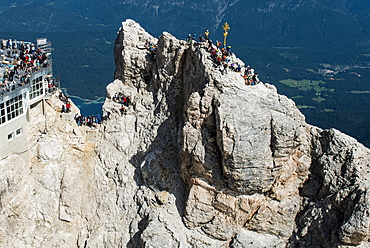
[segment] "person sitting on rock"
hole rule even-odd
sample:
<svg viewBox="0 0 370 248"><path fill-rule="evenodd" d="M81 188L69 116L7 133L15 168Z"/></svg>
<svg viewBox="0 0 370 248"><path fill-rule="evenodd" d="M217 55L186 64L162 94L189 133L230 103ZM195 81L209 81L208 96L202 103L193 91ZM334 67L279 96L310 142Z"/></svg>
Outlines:
<svg viewBox="0 0 370 248"><path fill-rule="evenodd" d="M149 48L149 51L152 58L154 61L156 58L156 52L157 48L153 45L152 44Z"/></svg>
<svg viewBox="0 0 370 248"><path fill-rule="evenodd" d="M97 119L97 123L100 124L101 124L102 120L102 118L100 114L97 114L97 118L95 119Z"/></svg>
<svg viewBox="0 0 370 248"><path fill-rule="evenodd" d="M81 124L81 117L77 112L74 118L78 126L81 126L82 122Z"/></svg>
<svg viewBox="0 0 370 248"><path fill-rule="evenodd" d="M64 97L62 92L60 92L58 97L59 99L59 100L63 101Z"/></svg>
<svg viewBox="0 0 370 248"><path fill-rule="evenodd" d="M258 73L255 73L252 77L252 82L253 80L252 85L255 85L259 83Z"/></svg>
<svg viewBox="0 0 370 248"><path fill-rule="evenodd" d="M245 80L245 84L247 85L251 85L252 84L252 80L250 76L247 76Z"/></svg>
<svg viewBox="0 0 370 248"><path fill-rule="evenodd" d="M216 58L217 56L217 51L214 49L213 48L211 52L212 58Z"/></svg>
<svg viewBox="0 0 370 248"><path fill-rule="evenodd" d="M226 51L228 55L232 55L231 48L231 46L227 46L226 49Z"/></svg>
<svg viewBox="0 0 370 248"><path fill-rule="evenodd" d="M121 114L122 115L127 113L127 109L123 106L125 105L121 105L121 106L120 110Z"/></svg>
<svg viewBox="0 0 370 248"><path fill-rule="evenodd" d="M231 63L229 67L232 71L236 71L236 67L234 63Z"/></svg>
<svg viewBox="0 0 370 248"><path fill-rule="evenodd" d="M127 102L127 106L130 106L132 102L131 101L131 96L128 96L126 100Z"/></svg>
<svg viewBox="0 0 370 248"><path fill-rule="evenodd" d="M236 69L237 70L235 71L240 73L241 72L241 68L242 68L240 64L238 64Z"/></svg>

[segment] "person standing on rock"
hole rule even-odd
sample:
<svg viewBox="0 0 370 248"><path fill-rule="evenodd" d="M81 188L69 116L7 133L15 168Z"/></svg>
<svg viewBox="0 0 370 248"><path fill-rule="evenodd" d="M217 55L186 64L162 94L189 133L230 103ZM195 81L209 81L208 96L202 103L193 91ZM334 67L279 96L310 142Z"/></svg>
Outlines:
<svg viewBox="0 0 370 248"><path fill-rule="evenodd" d="M70 111L71 105L69 101L67 101L66 104L66 113L69 113Z"/></svg>
<svg viewBox="0 0 370 248"><path fill-rule="evenodd" d="M222 44L222 42L218 41L216 41L216 46L218 50Z"/></svg>
<svg viewBox="0 0 370 248"><path fill-rule="evenodd" d="M222 60L221 56L217 56L217 59L216 64L219 66L221 66L221 60Z"/></svg>
<svg viewBox="0 0 370 248"><path fill-rule="evenodd" d="M224 62L223 67L224 67L223 71L223 75L225 72L227 74L228 63L226 62Z"/></svg>
<svg viewBox="0 0 370 248"><path fill-rule="evenodd" d="M213 45L212 40L208 40L208 44L209 50L213 51L211 50L213 50Z"/></svg>
<svg viewBox="0 0 370 248"><path fill-rule="evenodd" d="M127 113L127 109L123 106L125 105L121 105L120 111L122 116L123 115Z"/></svg>
<svg viewBox="0 0 370 248"><path fill-rule="evenodd" d="M206 30L204 34L206 40L209 40L209 30Z"/></svg>
<svg viewBox="0 0 370 248"><path fill-rule="evenodd" d="M188 34L187 42L190 43L191 43L192 39L192 38L191 34Z"/></svg>

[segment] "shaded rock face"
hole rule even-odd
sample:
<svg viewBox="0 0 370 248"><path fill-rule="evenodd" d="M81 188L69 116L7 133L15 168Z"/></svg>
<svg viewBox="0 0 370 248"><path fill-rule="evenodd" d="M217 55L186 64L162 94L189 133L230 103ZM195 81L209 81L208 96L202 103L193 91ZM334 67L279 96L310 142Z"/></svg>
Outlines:
<svg viewBox="0 0 370 248"><path fill-rule="evenodd" d="M335 130L322 130L307 124L292 100L278 94L274 86L262 83L248 87L239 73L222 70L213 63L206 43L186 43L165 32L158 39L151 36L136 22L127 19L122 25L116 39L114 54L116 62L115 80L107 86L107 97L102 110L110 117L99 127L96 139L91 140L91 130L71 123L60 123L57 114L48 116L53 120L48 122L47 133L43 134L33 127L34 136L29 165L22 164L17 156L12 156L1 162L0 203L0 246L11 247L211 247L336 247L368 245L369 231L369 206L368 183L370 151L353 139ZM112 99L117 93L132 97L132 104L121 112L121 104ZM156 45L155 57L145 49L145 43ZM49 102L51 114L58 104L53 97ZM230 58L234 63L244 64L233 54Z"/></svg>
<svg viewBox="0 0 370 248"><path fill-rule="evenodd" d="M301 189L301 194L305 209L297 215L297 233L293 236L294 240L298 239L301 244L309 245L312 244L317 245L321 244L329 247L335 244L341 244L360 245L363 241L367 241L369 228L369 197L367 188L369 184L368 173L369 175L369 150L364 148L352 138L347 137L335 130L329 130L317 134L312 144L312 155L314 159L311 165L311 169L312 174Z"/></svg>

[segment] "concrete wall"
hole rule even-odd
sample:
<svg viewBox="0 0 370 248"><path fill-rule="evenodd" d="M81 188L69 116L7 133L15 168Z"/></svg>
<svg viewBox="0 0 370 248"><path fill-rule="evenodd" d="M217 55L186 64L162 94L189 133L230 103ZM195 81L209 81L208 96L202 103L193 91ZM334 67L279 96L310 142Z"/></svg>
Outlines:
<svg viewBox="0 0 370 248"><path fill-rule="evenodd" d="M24 114L11 121L2 125L0 129L0 159L2 159L6 156L12 153L19 154L27 163L28 159L27 128L27 124L26 115Z"/></svg>

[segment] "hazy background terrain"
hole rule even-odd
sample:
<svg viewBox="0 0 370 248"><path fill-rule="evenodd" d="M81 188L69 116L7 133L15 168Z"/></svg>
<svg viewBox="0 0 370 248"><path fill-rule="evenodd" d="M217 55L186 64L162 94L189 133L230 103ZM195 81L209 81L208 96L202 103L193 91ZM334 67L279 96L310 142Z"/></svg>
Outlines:
<svg viewBox="0 0 370 248"><path fill-rule="evenodd" d="M370 147L370 0L273 0L267 1L235 0L215 0L203 1L195 0L181 1L129 0L125 1L107 0L81 0L77 1L67 0L48 1L44 0L1 0L0 5L0 37L34 41L38 37L47 37L52 43L54 49L53 56L54 74L61 77L62 85L68 89L69 94L93 100L105 96L105 86L112 81L115 67L113 57L114 40L121 22L128 18L134 19L153 35L158 37L164 30L184 40L189 33L203 34L206 29L210 29L212 41L222 40L222 25L227 21L230 25L228 43L239 57L256 69L263 81L276 85L279 92L292 98L306 116L308 123L325 128L334 127L356 138L366 145Z"/></svg>

